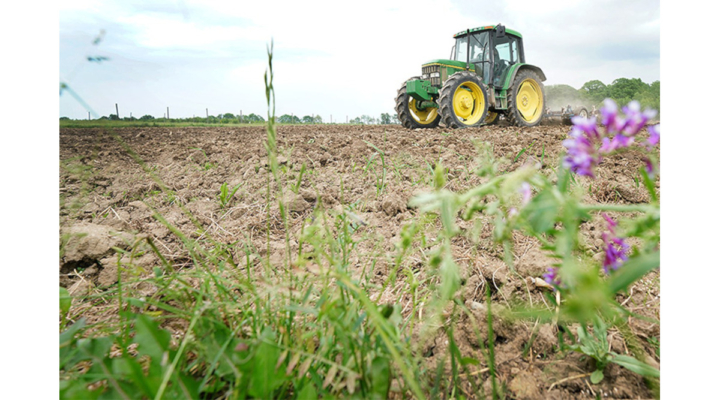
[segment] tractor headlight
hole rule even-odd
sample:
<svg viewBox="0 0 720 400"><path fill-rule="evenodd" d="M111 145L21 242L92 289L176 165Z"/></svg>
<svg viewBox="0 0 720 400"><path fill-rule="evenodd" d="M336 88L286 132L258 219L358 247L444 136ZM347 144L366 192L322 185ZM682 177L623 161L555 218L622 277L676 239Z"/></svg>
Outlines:
<svg viewBox="0 0 720 400"><path fill-rule="evenodd" d="M423 74L422 76L421 74L421 79L426 80L428 79L428 74Z"/></svg>
<svg viewBox="0 0 720 400"><path fill-rule="evenodd" d="M440 72L433 72L432 74L431 72L429 76L432 78L439 78L440 76Z"/></svg>

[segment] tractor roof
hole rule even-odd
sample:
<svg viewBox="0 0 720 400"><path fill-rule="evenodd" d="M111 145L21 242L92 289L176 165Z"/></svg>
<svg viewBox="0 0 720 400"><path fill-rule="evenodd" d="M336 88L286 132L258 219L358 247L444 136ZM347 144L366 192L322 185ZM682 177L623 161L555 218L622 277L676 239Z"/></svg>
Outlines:
<svg viewBox="0 0 720 400"><path fill-rule="evenodd" d="M471 29L470 28L470 33L478 32L488 30L494 30L496 27L496 25L487 25L489 26L484 26ZM522 38L522 36L519 32L509 29L506 28L506 33ZM468 31L463 31L459 32L453 36L455 38L466 35Z"/></svg>

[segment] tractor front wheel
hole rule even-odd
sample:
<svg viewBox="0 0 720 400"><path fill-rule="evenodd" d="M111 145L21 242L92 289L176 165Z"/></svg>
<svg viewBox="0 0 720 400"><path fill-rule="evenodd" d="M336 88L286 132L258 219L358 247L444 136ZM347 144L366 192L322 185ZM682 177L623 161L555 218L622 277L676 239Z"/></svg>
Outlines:
<svg viewBox="0 0 720 400"><path fill-rule="evenodd" d="M512 126L530 127L538 125L542 119L545 102L544 88L542 82L537 74L533 70L525 69L518 72L509 91L507 118Z"/></svg>
<svg viewBox="0 0 720 400"><path fill-rule="evenodd" d="M488 109L487 92L477 75L468 71L461 71L450 76L440 90L439 97L440 114L445 126L453 129L477 126L485 122Z"/></svg>
<svg viewBox="0 0 720 400"><path fill-rule="evenodd" d="M402 86L397 93L395 109L399 120L403 127L410 129L425 128L434 128L438 126L440 119L437 108L432 108L418 109L416 100L407 94L407 82L413 80L419 80L421 77L413 77L404 82Z"/></svg>

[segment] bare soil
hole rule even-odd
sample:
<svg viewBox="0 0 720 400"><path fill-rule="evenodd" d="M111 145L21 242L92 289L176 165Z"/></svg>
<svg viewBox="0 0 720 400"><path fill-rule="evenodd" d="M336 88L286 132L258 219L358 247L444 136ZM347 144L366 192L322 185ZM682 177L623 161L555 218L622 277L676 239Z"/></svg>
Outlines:
<svg viewBox="0 0 720 400"><path fill-rule="evenodd" d="M176 269L192 266L178 237L153 216L154 210L187 236L197 238L208 235L225 242L249 241L266 256L267 229L270 225L270 260L282 260L285 250L284 229L276 203L267 200L268 178L265 127L232 127L202 128L118 128L113 131L138 155L135 159L113 136L101 129L62 129L60 133L60 284L76 296L100 292L118 282L116 248L129 249L135 241L149 236ZM278 127L279 162L290 183L298 179L303 163L307 169L296 194L286 189L291 238L320 203L327 208L352 205L357 216L363 221L365 234L380 239L388 253L394 249L403 225L418 214L406 204L412 196L431 189L432 177L428 169L440 160L448 170L448 189L461 192L481 183L472 170L477 166L475 140L491 143L495 157L504 157L503 171L511 171L527 163L538 164L550 174L557 165L570 127L559 125L519 128L504 125L452 131L447 129L408 130L396 125L378 126L315 125ZM650 398L654 395L641 376L610 363L600 385L591 385L588 377L594 368L591 360L576 353L557 353L557 329L547 325L499 320L496 325L494 338L498 378L510 399ZM508 307L514 302L544 302L541 289L526 285L526 277L540 277L551 263L535 240L518 234L515 238L515 267L524 280L508 272L500 249L492 241L490 224L483 229L478 247L467 240L453 241L453 251L463 277L462 296L478 322L485 320L485 285L491 285L493 307ZM586 202L647 203L648 196L642 184L637 185L638 171L644 164L639 152L631 151L604 159L594 181L578 178L579 184L589 189ZM637 315L659 320L659 270L634 284L629 298L617 298ZM631 317L628 325L649 357L646 361L659 367L656 344L660 338L659 324ZM484 329L466 317L458 321L454 335L461 352L481 359L475 329ZM587 255L599 260L604 226L599 217L581 226ZM385 190L378 195L376 175L363 171L376 150L369 143L383 151L388 170ZM75 305L90 323L113 318L116 310L87 302ZM426 344L423 352L430 366L441 360L448 346L447 335L441 334ZM136 275L150 274L159 261L151 251L132 259ZM618 331L610 329L612 351L629 355L628 344ZM222 183L239 190L224 208L218 198ZM409 298L395 296L391 290L382 301L395 301L407 315ZM387 277L388 265L380 261L372 281L382 283ZM375 241L359 243L361 254L376 254ZM470 377L480 385L490 385L487 370ZM424 260L412 256L407 261L422 269ZM159 180L153 180L138 162L138 157ZM181 211L180 204L192 212L198 225ZM169 196L161 188L164 183L173 195ZM536 336L529 349L525 349L532 336ZM166 327L180 332L183 326Z"/></svg>

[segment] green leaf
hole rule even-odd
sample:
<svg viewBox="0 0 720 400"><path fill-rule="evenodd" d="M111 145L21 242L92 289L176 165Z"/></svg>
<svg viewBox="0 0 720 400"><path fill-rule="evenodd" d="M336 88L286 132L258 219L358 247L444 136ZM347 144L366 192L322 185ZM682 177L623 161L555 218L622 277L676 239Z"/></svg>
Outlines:
<svg viewBox="0 0 720 400"><path fill-rule="evenodd" d="M75 334L76 334L85 327L85 318L81 318L62 333L60 335L60 348L67 346L73 342Z"/></svg>
<svg viewBox="0 0 720 400"><path fill-rule="evenodd" d="M276 372L276 366L280 355L280 351L276 346L263 342L256 350L254 362L254 368L250 379L249 394L254 397L259 398L273 398L272 394L275 388L282 382L278 377L282 372Z"/></svg>
<svg viewBox="0 0 720 400"><path fill-rule="evenodd" d="M60 287L59 296L60 294L60 309L63 315L66 315L69 311L71 307L72 302L72 298L66 288Z"/></svg>
<svg viewBox="0 0 720 400"><path fill-rule="evenodd" d="M451 300L460 286L461 280L457 264L453 260L451 255L445 254L442 258L440 269L441 282L440 287L440 293L443 299L447 300Z"/></svg>
<svg viewBox="0 0 720 400"><path fill-rule="evenodd" d="M298 394L297 399L298 400L315 400L319 398L317 394L317 392L313 383L312 382L308 382L302 389Z"/></svg>
<svg viewBox="0 0 720 400"><path fill-rule="evenodd" d="M146 315L138 314L135 321L135 330L136 334L132 342L138 343L138 353L150 356L154 362L161 362L164 353L169 349L171 336L169 332L159 327L156 322Z"/></svg>
<svg viewBox="0 0 720 400"><path fill-rule="evenodd" d="M601 382L603 380L604 376L603 371L600 370L596 370L591 374L590 379L593 384L597 384Z"/></svg>
<svg viewBox="0 0 720 400"><path fill-rule="evenodd" d="M446 232L448 237L452 237L457 230L456 223L455 223L457 216L457 210L454 197L451 193L444 193L440 200L440 209L441 219Z"/></svg>
<svg viewBox="0 0 720 400"><path fill-rule="evenodd" d="M387 399L390 387L390 364L389 359L382 357L377 357L373 359L370 372L372 385L371 390L371 397L376 398Z"/></svg>
<svg viewBox="0 0 720 400"><path fill-rule="evenodd" d="M650 377L660 377L660 371L647 364L644 363L630 356L613 354L611 361L617 364L643 376Z"/></svg>
<svg viewBox="0 0 720 400"><path fill-rule="evenodd" d="M476 359L469 357L464 357L460 359L460 364L462 365L466 365L470 364L475 365L480 365L479 361Z"/></svg>
<svg viewBox="0 0 720 400"><path fill-rule="evenodd" d="M545 233L554 227L555 221L559 213L559 206L551 190L547 189L540 192L526 205L522 212L522 214L529 223L535 232L540 233Z"/></svg>
<svg viewBox="0 0 720 400"><path fill-rule="evenodd" d="M618 291L625 290L634 282L655 268L659 267L660 261L660 254L658 250L652 253L641 254L628 260L622 267L613 273L609 283L609 287L612 293L617 293Z"/></svg>
<svg viewBox="0 0 720 400"><path fill-rule="evenodd" d="M81 352L86 355L96 360L103 360L108 354L111 348L114 340L110 337L99 337L101 338L86 339L88 338L78 339L77 345Z"/></svg>

